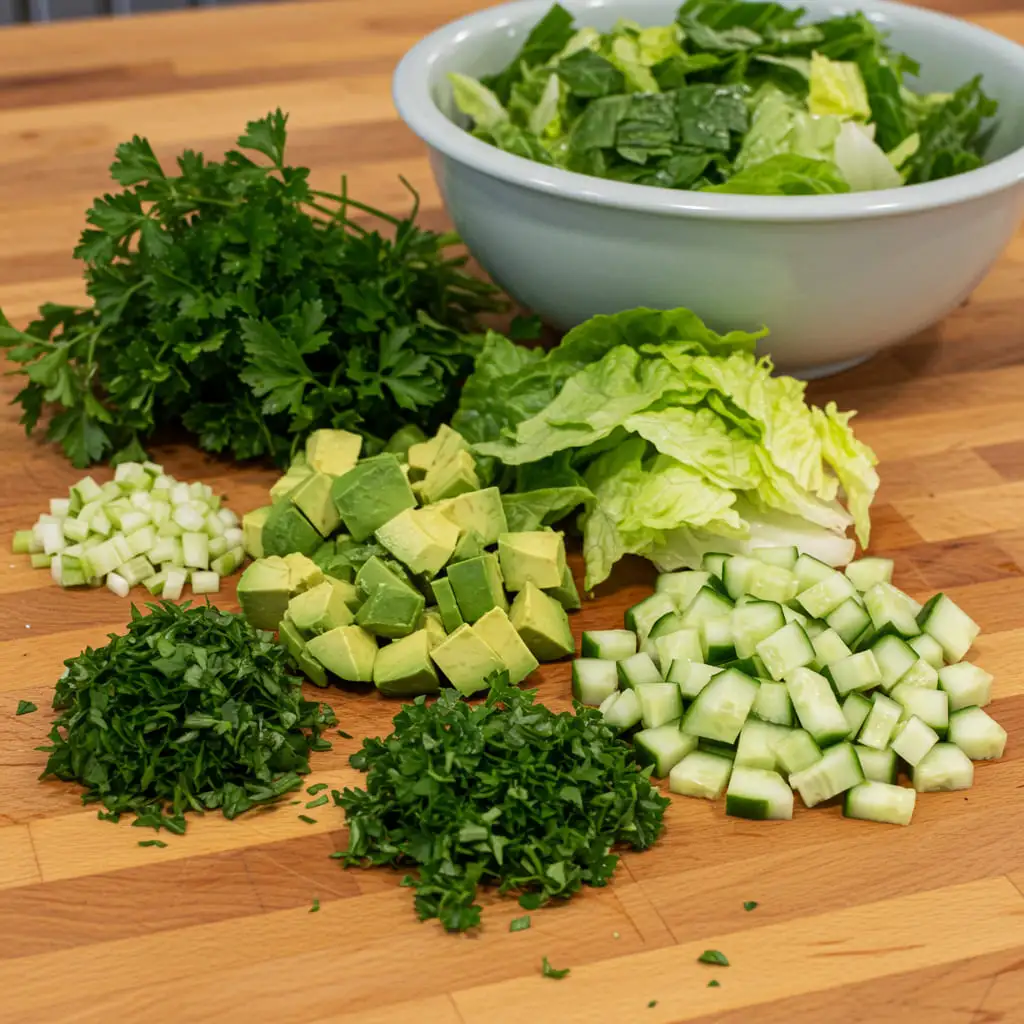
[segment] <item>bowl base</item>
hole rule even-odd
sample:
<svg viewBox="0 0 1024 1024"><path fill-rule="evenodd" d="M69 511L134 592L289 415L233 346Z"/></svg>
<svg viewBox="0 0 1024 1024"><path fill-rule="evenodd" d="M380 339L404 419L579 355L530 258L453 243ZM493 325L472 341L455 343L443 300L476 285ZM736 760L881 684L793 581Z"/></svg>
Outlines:
<svg viewBox="0 0 1024 1024"><path fill-rule="evenodd" d="M808 381L832 376L853 368L862 364L877 354L872 352L865 355L858 356L848 360L832 363L796 369L789 369L783 368L782 371L795 378Z"/></svg>

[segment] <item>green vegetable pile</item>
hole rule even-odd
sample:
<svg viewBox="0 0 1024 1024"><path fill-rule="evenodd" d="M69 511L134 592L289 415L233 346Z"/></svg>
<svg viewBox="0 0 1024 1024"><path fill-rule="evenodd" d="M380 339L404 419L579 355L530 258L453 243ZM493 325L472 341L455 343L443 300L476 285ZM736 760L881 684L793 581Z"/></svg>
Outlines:
<svg viewBox="0 0 1024 1024"><path fill-rule="evenodd" d="M478 81L458 73L451 76L456 107L471 119L473 134L507 152L568 170L619 181L670 188L723 192L794 195L882 189L935 180L980 167L991 133L985 125L998 106L982 92L980 75L951 93L921 95L906 87L904 76L918 73L916 61L887 47L883 33L860 12L803 24L804 10L774 3L739 0L686 0L673 24L647 28L622 19L607 34L588 27L576 30L571 14L556 4L530 34L521 51L504 71Z"/></svg>
<svg viewBox="0 0 1024 1024"><path fill-rule="evenodd" d="M390 217L342 194L334 195L310 187L307 169L285 163L286 117L279 111L251 124L221 163L189 150L178 157L176 174L165 173L147 140L138 137L118 147L111 174L122 190L95 200L75 255L83 262L89 307L47 304L23 333L0 315L0 344L23 369L22 422L31 433L50 404L57 407L46 431L77 467L101 460L145 459L144 446L157 430L184 426L206 451L229 452L237 461L265 455L284 464L311 428L394 429L407 421L433 429L450 415L455 382L466 374L477 346L475 315L499 307L493 287L462 272L465 257L446 253L457 238L417 228L413 220ZM354 217L373 217L387 234L363 227Z"/></svg>
<svg viewBox="0 0 1024 1024"><path fill-rule="evenodd" d="M659 311L638 308L611 316L597 316L572 330L549 352L519 347L491 333L465 386L453 424L474 446L482 479L521 495L520 518L531 510L542 524L554 523L580 504L587 588L606 580L614 564L627 553L649 557L661 571L697 566L706 551L746 553L751 543L795 546L835 566L847 563L855 552L846 530L853 524L862 545L867 546L870 528L869 507L878 486L874 453L855 438L848 424L853 413L806 405L803 382L773 374L770 360L754 356L755 342L767 332L716 334L689 310Z"/></svg>
<svg viewBox="0 0 1024 1024"><path fill-rule="evenodd" d="M220 810L229 820L259 804L270 803L301 786L301 775L309 771L309 751L330 748L320 731L336 721L329 707L302 699L300 680L286 673L286 653L269 635L251 628L241 616L212 608L151 604L147 616L134 607L126 634L111 635L109 644L68 660L54 697L54 707L61 710L50 733L49 757L43 775L81 783L86 789L82 802L101 802L107 811L99 816L115 820L125 811L136 814L135 825L184 833L186 811Z"/></svg>
<svg viewBox="0 0 1024 1024"><path fill-rule="evenodd" d="M603 886L611 878L619 858L611 852L618 843L643 851L659 836L667 800L659 794L597 711L576 704L574 713L555 713L534 701L535 693L509 686L504 674L498 674L484 703L472 706L448 690L429 706L421 696L397 714L390 737L366 739L350 763L367 774L365 790L347 789L334 800L344 808L350 832L348 849L339 855L346 865L418 865L418 876L404 881L415 889L415 906L421 919L438 918L447 930L464 930L479 924L481 909L475 901L479 885L497 884L500 892L519 891L523 908L534 909L553 899L568 899L584 885Z"/></svg>

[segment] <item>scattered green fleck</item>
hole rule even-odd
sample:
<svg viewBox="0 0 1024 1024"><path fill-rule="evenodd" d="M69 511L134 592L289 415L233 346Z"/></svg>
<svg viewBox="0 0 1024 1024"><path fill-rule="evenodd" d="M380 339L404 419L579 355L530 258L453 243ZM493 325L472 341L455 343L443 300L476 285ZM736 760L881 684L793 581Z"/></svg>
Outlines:
<svg viewBox="0 0 1024 1024"><path fill-rule="evenodd" d="M344 809L349 832L345 866L407 865L419 868L411 882L420 919L438 918L447 930L462 931L480 924L479 887L487 884L518 893L522 910L533 911L554 899L566 900L586 885L605 885L615 871L619 843L640 851L649 847L661 833L667 801L649 781L649 772L639 770L630 747L622 743L597 710L577 705L574 713L557 713L536 702L536 693L509 686L507 673L493 675L485 702L469 704L454 690L445 690L429 705L422 696L400 708L389 737L365 739L349 763L366 774L365 789L346 789L335 802Z"/></svg>
<svg viewBox="0 0 1024 1024"><path fill-rule="evenodd" d="M546 956L542 958L542 976L558 980L565 977L570 973L570 969L556 969L552 967Z"/></svg>
<svg viewBox="0 0 1024 1024"><path fill-rule="evenodd" d="M651 1000L647 1003L648 1008L653 1008L657 1006L657 1000Z"/></svg>
<svg viewBox="0 0 1024 1024"><path fill-rule="evenodd" d="M138 847L149 847L166 848L168 844L162 840L156 839L138 841Z"/></svg>
<svg viewBox="0 0 1024 1024"><path fill-rule="evenodd" d="M149 614L134 606L126 632L65 662L67 673L57 682L53 706L61 711L50 731L44 775L83 784L83 802L100 802L110 814L134 813L134 826L185 832L187 810L218 810L230 820L258 805L273 803L302 786L302 775L309 772L309 754L327 720L318 702L304 700L299 679L288 672L287 651L240 616L211 606L165 603L147 605Z"/></svg>
<svg viewBox="0 0 1024 1024"><path fill-rule="evenodd" d="M317 783L307 788L306 793L310 796L315 796L328 788L328 784L321 782L322 783Z"/></svg>
<svg viewBox="0 0 1024 1024"><path fill-rule="evenodd" d="M293 800L289 802L290 807L291 806L298 805L302 803L302 801L300 800Z"/></svg>
<svg viewBox="0 0 1024 1024"><path fill-rule="evenodd" d="M317 823L317 819L304 814L299 814L298 819L308 824L313 824Z"/></svg>
<svg viewBox="0 0 1024 1024"><path fill-rule="evenodd" d="M337 733L341 738L346 739L353 739L352 735L344 730L338 729Z"/></svg>
<svg viewBox="0 0 1024 1024"><path fill-rule="evenodd" d="M320 903L319 899L314 898L311 906L308 912L313 913L320 911Z"/></svg>
<svg viewBox="0 0 1024 1024"><path fill-rule="evenodd" d="M38 710L37 705L30 701L23 700L19 700L17 706L15 714L19 716L32 713Z"/></svg>
<svg viewBox="0 0 1024 1024"><path fill-rule="evenodd" d="M729 966L729 962L726 956L718 950L705 950L698 958L699 962L723 966Z"/></svg>
<svg viewBox="0 0 1024 1024"><path fill-rule="evenodd" d="M515 918L510 922L509 931L514 932L525 930L531 928L531 918L529 915L526 915Z"/></svg>
<svg viewBox="0 0 1024 1024"><path fill-rule="evenodd" d="M329 797L325 794L324 794L306 803L306 809L313 809L324 805L328 803Z"/></svg>
<svg viewBox="0 0 1024 1024"><path fill-rule="evenodd" d="M713 979L708 982L706 987L720 987L720 983L717 979Z"/></svg>
<svg viewBox="0 0 1024 1024"><path fill-rule="evenodd" d="M743 905L745 911L752 911L758 907L758 902L754 901L745 901Z"/></svg>

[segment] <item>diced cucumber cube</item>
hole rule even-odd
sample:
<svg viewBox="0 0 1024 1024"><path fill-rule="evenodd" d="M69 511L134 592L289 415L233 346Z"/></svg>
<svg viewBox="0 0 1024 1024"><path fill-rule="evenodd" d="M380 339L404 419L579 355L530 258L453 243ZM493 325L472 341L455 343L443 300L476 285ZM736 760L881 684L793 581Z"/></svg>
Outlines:
<svg viewBox="0 0 1024 1024"><path fill-rule="evenodd" d="M782 777L774 771L734 765L726 794L726 815L756 820L790 820L793 814L793 792Z"/></svg>
<svg viewBox="0 0 1024 1024"><path fill-rule="evenodd" d="M209 539L204 533L185 532L181 539L184 565L189 568L207 570L209 566Z"/></svg>
<svg viewBox="0 0 1024 1024"><path fill-rule="evenodd" d="M610 727L620 731L628 730L639 724L641 720L641 710L638 697L633 689L623 690L618 694L604 712L605 721Z"/></svg>
<svg viewBox="0 0 1024 1024"><path fill-rule="evenodd" d="M752 556L758 560L768 565L777 566L791 571L795 568L799 555L798 549L794 546L787 547L769 547L757 548L752 551Z"/></svg>
<svg viewBox="0 0 1024 1024"><path fill-rule="evenodd" d="M933 637L942 647L946 660L950 662L959 662L967 653L980 631L980 627L950 599L944 594L940 593L931 598L920 611L917 621L922 631Z"/></svg>
<svg viewBox="0 0 1024 1024"><path fill-rule="evenodd" d="M683 718L682 729L689 734L725 743L735 742L756 698L758 684L753 679L734 669L727 669L716 675L702 688Z"/></svg>
<svg viewBox="0 0 1024 1024"><path fill-rule="evenodd" d="M208 571L194 571L191 576L191 586L194 594L199 595L210 594L219 592L220 588L220 578L216 572Z"/></svg>
<svg viewBox="0 0 1024 1024"><path fill-rule="evenodd" d="M906 639L916 635L920 632L916 619L915 603L905 594L889 584L880 581L863 594L864 605L869 615L876 634L893 633Z"/></svg>
<svg viewBox="0 0 1024 1024"><path fill-rule="evenodd" d="M898 681L900 685L916 686L935 690L939 684L938 673L934 667L922 658L918 658L914 663Z"/></svg>
<svg viewBox="0 0 1024 1024"><path fill-rule="evenodd" d="M733 760L701 750L694 750L684 756L672 769L669 774L669 788L671 792L683 795L713 800L721 796L727 785L733 769Z"/></svg>
<svg viewBox="0 0 1024 1024"><path fill-rule="evenodd" d="M876 640L870 649L874 653L877 664L881 673L881 685L888 691L917 663L918 655L906 641L895 635L885 635Z"/></svg>
<svg viewBox="0 0 1024 1024"><path fill-rule="evenodd" d="M678 659L671 664L667 676L667 681L675 684L679 687L682 698L686 701L694 700L706 686L711 679L723 670L718 667L696 662L692 662L687 659Z"/></svg>
<svg viewBox="0 0 1024 1024"><path fill-rule="evenodd" d="M808 732L802 729L793 729L785 736L780 738L775 747L775 753L778 764L788 777L813 765L822 757L820 749Z"/></svg>
<svg viewBox="0 0 1024 1024"><path fill-rule="evenodd" d="M727 559L732 556L727 554L711 552L706 552L702 558L701 569L720 579L723 577L724 565Z"/></svg>
<svg viewBox="0 0 1024 1024"><path fill-rule="evenodd" d="M767 601L755 601L734 607L731 614L732 630L736 656L740 658L749 658L756 652L756 645L787 625L782 607L778 603Z"/></svg>
<svg viewBox="0 0 1024 1024"><path fill-rule="evenodd" d="M974 778L974 766L966 754L954 743L940 742L935 744L919 764L914 767L912 772L914 789L921 792L956 791L970 788Z"/></svg>
<svg viewBox="0 0 1024 1024"><path fill-rule="evenodd" d="M642 766L651 765L653 775L660 778L669 775L672 769L687 755L696 749L697 739L680 731L676 722L653 728L646 728L633 736L634 748L637 762Z"/></svg>
<svg viewBox="0 0 1024 1024"><path fill-rule="evenodd" d="M634 688L640 703L641 711L641 719L644 729L653 729L671 722L676 722L682 717L682 699L678 686L672 683L658 682L637 684Z"/></svg>
<svg viewBox="0 0 1024 1024"><path fill-rule="evenodd" d="M902 707L898 702L876 691L872 696L872 708L858 738L860 745L882 750L888 746L902 715Z"/></svg>
<svg viewBox="0 0 1024 1024"><path fill-rule="evenodd" d="M668 613L676 611L675 604L669 595L662 593L655 593L629 608L625 613L625 627L636 632L640 645L646 639L650 631L658 620Z"/></svg>
<svg viewBox="0 0 1024 1024"><path fill-rule="evenodd" d="M877 583L891 583L894 566L892 559L869 557L849 563L845 570L845 575L859 592L864 593Z"/></svg>
<svg viewBox="0 0 1024 1024"><path fill-rule="evenodd" d="M733 603L728 598L709 587L705 586L700 589L687 607L683 614L683 622L684 626L699 628L705 620L722 617L729 615L733 607Z"/></svg>
<svg viewBox="0 0 1024 1024"><path fill-rule="evenodd" d="M945 663L945 657L941 644L926 633L922 633L909 639L908 644L918 655L938 670L942 668Z"/></svg>
<svg viewBox="0 0 1024 1024"><path fill-rule="evenodd" d="M844 817L897 825L909 825L913 815L916 799L915 789L897 786L877 781L865 781L847 791L844 801Z"/></svg>
<svg viewBox="0 0 1024 1024"><path fill-rule="evenodd" d="M790 727L794 724L794 712L785 683L763 680L759 682L758 692L750 713L762 721Z"/></svg>
<svg viewBox="0 0 1024 1024"><path fill-rule="evenodd" d="M851 598L843 602L826 617L827 626L839 635L845 644L852 647L857 639L862 636L871 625L871 619L866 609L855 599Z"/></svg>
<svg viewBox="0 0 1024 1024"><path fill-rule="evenodd" d="M733 638L731 615L725 615L720 617L707 619L701 623L701 631L703 646L705 654L704 660L710 664L723 664L736 658L735 642Z"/></svg>
<svg viewBox="0 0 1024 1024"><path fill-rule="evenodd" d="M791 774L790 785L799 792L804 804L809 808L838 795L864 781L864 776L852 744L844 741L824 750L821 759L804 770Z"/></svg>
<svg viewBox="0 0 1024 1024"><path fill-rule="evenodd" d="M815 655L813 666L818 671L827 665L837 662L852 655L850 649L836 631L830 628L826 628L810 638Z"/></svg>
<svg viewBox="0 0 1024 1024"><path fill-rule="evenodd" d="M896 783L898 761L895 752L890 748L880 750L858 744L854 748L866 779L891 784Z"/></svg>
<svg viewBox="0 0 1024 1024"><path fill-rule="evenodd" d="M950 717L949 722L948 739L966 754L972 761L994 759L1003 756L1007 739L1007 731L979 707L967 707L955 711Z"/></svg>
<svg viewBox="0 0 1024 1024"><path fill-rule="evenodd" d="M587 706L599 706L611 695L618 691L618 678L615 662L602 660L595 658L579 658L572 663L572 690L574 698Z"/></svg>
<svg viewBox="0 0 1024 1024"><path fill-rule="evenodd" d="M656 592L668 594L672 599L678 612L684 612L698 592L711 578L711 574L707 572L691 570L679 571L681 572L665 573L658 576L656 583Z"/></svg>
<svg viewBox="0 0 1024 1024"><path fill-rule="evenodd" d="M637 684L648 683L660 683L664 681L658 669L649 655L642 652L617 662L616 663L618 676L623 687L633 689Z"/></svg>
<svg viewBox="0 0 1024 1024"><path fill-rule="evenodd" d="M827 665L827 673L840 697L857 690L869 690L881 684L882 678L878 664L871 650L865 650Z"/></svg>
<svg viewBox="0 0 1024 1024"><path fill-rule="evenodd" d="M914 714L933 729L941 738L945 738L948 729L949 711L948 697L944 690L924 688L900 683L891 692L891 696L903 709L901 719L909 719Z"/></svg>
<svg viewBox="0 0 1024 1024"><path fill-rule="evenodd" d="M991 674L970 662L964 661L938 669L938 682L941 689L947 693L949 700L949 708L951 712L971 706L983 707L990 703L993 678Z"/></svg>
<svg viewBox="0 0 1024 1024"><path fill-rule="evenodd" d="M683 628L671 633L657 638L654 642L658 656L658 662L664 674L675 660L688 660L700 663L704 660L700 634L698 630L690 628Z"/></svg>
<svg viewBox="0 0 1024 1024"><path fill-rule="evenodd" d="M832 567L807 554L800 554L792 568L797 578L799 588L798 593L807 590L812 586L829 578L835 571Z"/></svg>
<svg viewBox="0 0 1024 1024"><path fill-rule="evenodd" d="M750 717L743 726L739 734L735 759L735 764L775 771L777 767L776 745L792 731L785 727L769 723Z"/></svg>
<svg viewBox="0 0 1024 1024"><path fill-rule="evenodd" d="M632 630L622 629L583 631L581 639L581 654L586 657L612 661L620 661L637 654L637 636Z"/></svg>
<svg viewBox="0 0 1024 1024"><path fill-rule="evenodd" d="M915 715L911 717L899 725L891 742L891 749L910 766L916 766L939 740L938 734Z"/></svg>
<svg viewBox="0 0 1024 1024"><path fill-rule="evenodd" d="M824 618L847 600L857 597L857 592L852 583L841 573L833 572L830 576L801 591L797 597L797 601L806 613L812 618Z"/></svg>
<svg viewBox="0 0 1024 1024"><path fill-rule="evenodd" d="M872 701L861 693L850 692L842 704L842 710L849 727L848 738L852 740L858 735L872 708Z"/></svg>
<svg viewBox="0 0 1024 1024"><path fill-rule="evenodd" d="M802 667L794 670L787 676L786 683L790 698L800 724L822 748L845 739L849 730L846 718L826 678L810 669Z"/></svg>
<svg viewBox="0 0 1024 1024"><path fill-rule="evenodd" d="M772 679L777 680L783 679L796 669L810 664L815 656L812 644L799 624L790 623L756 645L756 653L763 661Z"/></svg>

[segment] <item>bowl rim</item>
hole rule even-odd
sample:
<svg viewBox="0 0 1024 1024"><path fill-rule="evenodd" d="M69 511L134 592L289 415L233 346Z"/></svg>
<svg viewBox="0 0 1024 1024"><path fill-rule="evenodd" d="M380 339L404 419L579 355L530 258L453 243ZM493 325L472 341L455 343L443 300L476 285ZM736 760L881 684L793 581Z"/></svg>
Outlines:
<svg viewBox="0 0 1024 1024"><path fill-rule="evenodd" d="M456 19L429 34L411 48L398 63L392 79L392 99L401 118L418 137L445 156L483 174L529 190L593 205L654 214L735 220L798 221L813 220L834 221L906 214L959 204L1014 187L1024 181L1024 146L976 170L936 181L891 189L817 196L765 196L696 192L614 181L551 167L505 152L478 139L449 119L436 104L430 89L431 70L440 57L474 34L501 31L524 22L533 24L551 7L553 0L514 0ZM972 23L934 11L885 0L840 0L827 4L830 14L859 10L884 17L891 15L905 21L927 23L967 38L980 49L998 52L1020 63L1024 76L1024 46ZM559 0L577 16L591 9L622 6L622 0ZM780 0L788 6L800 6L798 0Z"/></svg>

